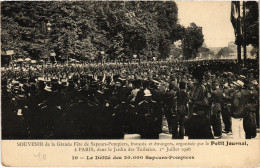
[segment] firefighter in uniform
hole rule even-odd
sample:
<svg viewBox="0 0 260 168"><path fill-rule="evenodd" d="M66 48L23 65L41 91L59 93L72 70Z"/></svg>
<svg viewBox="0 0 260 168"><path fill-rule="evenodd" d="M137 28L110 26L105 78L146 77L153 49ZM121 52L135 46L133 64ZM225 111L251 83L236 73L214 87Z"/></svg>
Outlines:
<svg viewBox="0 0 260 168"><path fill-rule="evenodd" d="M139 131L140 135L141 133L141 138L144 139L158 139L161 127L161 124L159 118L161 114L158 114L157 106L156 102L151 99L152 97L150 90L146 89L144 91L144 99L138 105L137 109L138 107L139 126L140 124Z"/></svg>

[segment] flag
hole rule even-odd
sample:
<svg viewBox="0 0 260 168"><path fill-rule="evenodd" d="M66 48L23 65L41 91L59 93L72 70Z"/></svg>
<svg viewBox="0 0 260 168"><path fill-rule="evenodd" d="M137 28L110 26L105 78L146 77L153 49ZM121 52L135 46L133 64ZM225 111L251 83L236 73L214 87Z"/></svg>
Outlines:
<svg viewBox="0 0 260 168"><path fill-rule="evenodd" d="M231 4L231 22L234 28L235 34L236 35L240 34L241 33L240 30L241 32L240 23L240 1L232 1Z"/></svg>

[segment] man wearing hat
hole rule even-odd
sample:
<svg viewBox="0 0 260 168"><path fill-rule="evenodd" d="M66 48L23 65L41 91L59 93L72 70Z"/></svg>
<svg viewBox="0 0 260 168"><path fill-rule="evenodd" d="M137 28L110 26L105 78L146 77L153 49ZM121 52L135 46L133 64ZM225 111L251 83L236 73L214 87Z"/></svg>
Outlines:
<svg viewBox="0 0 260 168"><path fill-rule="evenodd" d="M207 94L205 86L202 84L203 76L199 70L200 69L197 69L193 71L193 77L195 78L194 87L191 94L190 98L191 102L191 111L196 106L201 106L206 107L208 105L207 98ZM206 113L200 114L206 117L209 117L209 111L203 111Z"/></svg>
<svg viewBox="0 0 260 168"><path fill-rule="evenodd" d="M236 91L234 87L234 84L231 83L230 85L227 83L224 84L223 93L223 103L222 116L223 121L224 125L223 133L231 134L232 133L231 124L232 126L231 115L231 104L233 96L233 95Z"/></svg>
<svg viewBox="0 0 260 168"><path fill-rule="evenodd" d="M180 90L178 91L176 95L177 101L177 108L175 120L173 123L174 124L173 129L173 138L178 138L183 139L185 134L184 129L185 131L185 121L188 115L188 110L187 106L189 99L188 95L186 92L186 87L187 81L184 79L182 79L179 84L179 86ZM178 128L178 124L179 126L179 131Z"/></svg>
<svg viewBox="0 0 260 168"><path fill-rule="evenodd" d="M211 96L209 100L209 101L211 108L211 116L210 118L212 127L213 127L214 136L220 138L222 134L222 130L220 114L222 110L221 105L222 105L223 93L220 89L219 87L219 83L218 81L214 81L212 87L212 91Z"/></svg>
<svg viewBox="0 0 260 168"><path fill-rule="evenodd" d="M120 101L121 101L114 109L115 111L113 115L115 123L114 128L116 131L115 138L123 138L124 134L128 133L136 133L136 124L135 124L137 120L134 106L128 103L128 94L127 92L124 92L120 93ZM107 103L106 105L108 105Z"/></svg>
<svg viewBox="0 0 260 168"><path fill-rule="evenodd" d="M137 93L135 100L135 106L137 107L140 102L144 99L144 90L148 88L149 86L149 81L145 80L143 80L142 83L142 85Z"/></svg>
<svg viewBox="0 0 260 168"><path fill-rule="evenodd" d="M259 127L259 99L256 99L256 103L255 101L256 105L256 113L257 111L256 116L256 124L258 129ZM251 84L254 86L251 86L253 90L256 90L259 96L259 85L257 81L258 80L253 79L251 82Z"/></svg>
<svg viewBox="0 0 260 168"><path fill-rule="evenodd" d="M205 117L201 115L201 114L205 113L208 109L208 106L206 105L199 105L201 106L196 106L194 107L192 115L187 120L185 128L186 134L187 135L189 139L214 139L214 137L211 131L210 123L208 121Z"/></svg>
<svg viewBox="0 0 260 168"><path fill-rule="evenodd" d="M257 109L258 105L258 94L256 89L254 88L253 83L246 82L245 84L246 90L248 90L250 93L250 97L245 105L244 110L245 112L243 120L243 125L245 132L246 136L246 140L247 139L255 138L256 136L256 130L257 126L256 121L256 114L258 113Z"/></svg>
<svg viewBox="0 0 260 168"><path fill-rule="evenodd" d="M244 110L245 104L248 100L250 95L250 92L244 89L243 90L244 84L241 80L236 80L238 81L233 82L235 86L236 91L233 96L232 101L231 112L232 126L233 138L236 139L245 139L245 133L243 127L243 119L245 112Z"/></svg>
<svg viewBox="0 0 260 168"><path fill-rule="evenodd" d="M157 139L159 138L159 134L161 131L161 119L160 121L161 114L158 113L156 102L152 100L152 95L150 91L151 90L145 89L144 92L144 100L139 103L137 108L139 120L139 125L140 125L139 129L139 133L141 134L142 139Z"/></svg>
<svg viewBox="0 0 260 168"><path fill-rule="evenodd" d="M132 82L133 86L133 88L131 92L131 100L129 101L134 102L135 102L135 101L137 94L140 90L141 84L141 80L137 80L139 79L135 80Z"/></svg>
<svg viewBox="0 0 260 168"><path fill-rule="evenodd" d="M12 138L12 129L9 128L9 126L12 126L11 121L13 121L16 114L14 111L15 109L15 105L14 107L15 102L10 89L8 87L8 80L5 78L4 77L1 81L1 98L2 108L1 106L2 112L2 138ZM13 102L12 100L13 99Z"/></svg>
<svg viewBox="0 0 260 168"><path fill-rule="evenodd" d="M110 88L112 87L109 87L105 88L103 92L104 92L103 99L100 109L101 111L100 124L103 130L102 133L102 139L107 138L112 139L116 137L117 133L117 129L115 122L115 115L114 117L115 111L115 107L111 100L112 100L112 97L111 97L113 90Z"/></svg>
<svg viewBox="0 0 260 168"><path fill-rule="evenodd" d="M154 101L157 106L158 114L163 114L163 110L165 107L165 102L166 102L164 98L165 97L166 97L164 92L163 92L158 88L158 84L159 85L161 84L153 80L152 79L149 83L148 91L149 89L152 95L152 101ZM157 123L161 124L162 122L162 115L158 115L158 121ZM162 127L160 126L159 126L160 128ZM166 85L165 87L167 87ZM169 123L168 124L169 126Z"/></svg>
<svg viewBox="0 0 260 168"><path fill-rule="evenodd" d="M176 91L174 90L174 86L170 84L169 87L169 88L166 92L165 96L163 97L165 98L164 101L165 104L164 109L164 113L166 117L168 124L168 128L170 133L175 134L177 134L177 130L172 128L176 128L177 127L173 127L177 124L176 118Z"/></svg>

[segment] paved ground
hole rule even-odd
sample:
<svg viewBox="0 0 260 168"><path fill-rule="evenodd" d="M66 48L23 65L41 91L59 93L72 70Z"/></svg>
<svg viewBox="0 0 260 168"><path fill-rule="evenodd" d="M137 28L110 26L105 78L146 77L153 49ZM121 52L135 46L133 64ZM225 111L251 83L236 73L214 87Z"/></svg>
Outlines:
<svg viewBox="0 0 260 168"><path fill-rule="evenodd" d="M125 139L139 139L142 137L138 134L126 134L125 137ZM159 139L172 139L172 134L166 133L161 133L159 137ZM223 134L222 135L221 139L233 139L233 135ZM253 139L260 139L260 129L256 130L258 131L256 138ZM188 137L186 136L185 135L184 140L188 140Z"/></svg>
<svg viewBox="0 0 260 168"><path fill-rule="evenodd" d="M162 129L162 133L160 134L159 139L170 139L172 138L172 134L170 134L168 128L167 121L165 117L163 117ZM136 135L127 135L126 134L125 139L139 139L140 137L140 135L138 134L134 134ZM233 139L233 134L224 134L223 132L221 139ZM255 139L260 139L260 130L258 127L257 131L257 135ZM186 137L185 135L184 140L188 139L187 135ZM222 122L222 127L224 127L224 125Z"/></svg>

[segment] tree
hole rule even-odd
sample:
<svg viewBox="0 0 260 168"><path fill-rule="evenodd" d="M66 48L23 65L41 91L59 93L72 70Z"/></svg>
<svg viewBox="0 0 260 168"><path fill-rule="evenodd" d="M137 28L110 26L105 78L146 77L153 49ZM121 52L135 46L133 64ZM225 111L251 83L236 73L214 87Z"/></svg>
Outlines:
<svg viewBox="0 0 260 168"><path fill-rule="evenodd" d="M183 56L183 51L181 47L181 41L180 40L178 41L171 46L171 50L170 53L174 59L179 59L182 54Z"/></svg>
<svg viewBox="0 0 260 168"><path fill-rule="evenodd" d="M86 45L82 36L86 36L95 28L95 24L92 24L93 19L91 20L88 15L91 8L83 3L78 2L76 6L74 2L4 2L1 7L2 11L1 15L2 17L2 29L4 37L2 41L2 49L9 49L11 46L5 41L12 41L12 45L16 52L25 57L29 56L39 58L48 55L50 50L53 49L59 56L62 55L81 56L83 49ZM51 24L51 31L47 33L46 26L48 20ZM13 40L9 40L12 36Z"/></svg>
<svg viewBox="0 0 260 168"><path fill-rule="evenodd" d="M159 29L161 30L159 34L159 43L158 50L160 54L160 58L164 59L168 57L170 53L172 43L176 41L181 39L182 29L182 27L177 23L178 21L178 9L176 3L171 1L167 1L165 2L157 2L155 7L156 13L156 17L155 15L158 25Z"/></svg>
<svg viewBox="0 0 260 168"><path fill-rule="evenodd" d="M182 39L184 32L184 27L178 24L178 9L175 2L171 1L167 2L157 1L109 1L105 2L95 1L71 1L61 2L57 1L27 2L8 2L1 3L1 17L2 25L1 29L2 33L1 43L2 50L7 50L14 49L20 56L38 59L48 56L50 51L54 51L59 59L75 58L80 59L96 59L101 51L105 51L109 59L116 59L123 54L131 59L133 54L140 55L145 55L147 60L155 56L164 59L170 55L172 44L176 41ZM51 22L51 31L47 31L46 26L47 22Z"/></svg>
<svg viewBox="0 0 260 168"><path fill-rule="evenodd" d="M234 52L231 48L227 47L223 47L225 48L221 48L219 52L217 54L218 58L222 57L220 56L228 57L230 53L233 53Z"/></svg>
<svg viewBox="0 0 260 168"><path fill-rule="evenodd" d="M111 39L111 41L110 46L108 50L108 54L110 55L109 59L112 60L114 60L121 55L124 49L123 46L124 39L122 34L120 33L119 33Z"/></svg>
<svg viewBox="0 0 260 168"><path fill-rule="evenodd" d="M201 47L198 49L198 53L202 56L200 57L207 58L210 56L214 56L215 55L214 52L209 49L205 47Z"/></svg>
<svg viewBox="0 0 260 168"><path fill-rule="evenodd" d="M198 27L195 23L191 23L189 27L185 28L185 32L182 39L182 47L184 56L186 59L195 58L197 56L198 50L203 44L204 40L204 35L202 33L202 27Z"/></svg>
<svg viewBox="0 0 260 168"><path fill-rule="evenodd" d="M251 49L250 53L252 56L257 56L257 55L259 52L257 48L252 48L252 51Z"/></svg>
<svg viewBox="0 0 260 168"><path fill-rule="evenodd" d="M246 15L245 19L246 35L246 40L247 44L251 44L255 47L258 47L259 43L259 19L258 2L256 1L249 1L244 3L246 3Z"/></svg>
<svg viewBox="0 0 260 168"><path fill-rule="evenodd" d="M247 8L245 20L246 38L246 43L247 45L252 44L252 45L255 49L254 48L254 53L255 51L258 59L259 53L259 12L258 5L259 5L257 1L247 1L249 2L245 2L246 10Z"/></svg>

